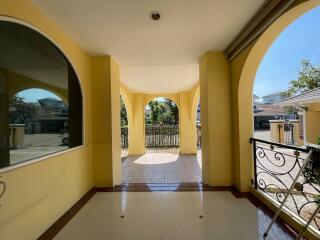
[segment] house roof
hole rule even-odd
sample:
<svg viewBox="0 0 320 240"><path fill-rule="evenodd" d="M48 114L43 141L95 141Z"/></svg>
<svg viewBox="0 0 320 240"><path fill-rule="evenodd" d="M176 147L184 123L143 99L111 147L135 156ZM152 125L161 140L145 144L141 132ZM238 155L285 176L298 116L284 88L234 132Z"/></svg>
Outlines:
<svg viewBox="0 0 320 240"><path fill-rule="evenodd" d="M283 92L279 91L274 91L276 92L272 92L266 95L262 96L262 98L263 98L276 95L279 95Z"/></svg>
<svg viewBox="0 0 320 240"><path fill-rule="evenodd" d="M257 108L255 114L254 112L254 116L273 116L278 115L280 116L287 115L287 114L283 107L281 106L271 104L264 104L260 103L256 105Z"/></svg>
<svg viewBox="0 0 320 240"><path fill-rule="evenodd" d="M278 103L281 106L301 105L312 103L320 102L320 87L312 90L307 91L298 95L288 98Z"/></svg>

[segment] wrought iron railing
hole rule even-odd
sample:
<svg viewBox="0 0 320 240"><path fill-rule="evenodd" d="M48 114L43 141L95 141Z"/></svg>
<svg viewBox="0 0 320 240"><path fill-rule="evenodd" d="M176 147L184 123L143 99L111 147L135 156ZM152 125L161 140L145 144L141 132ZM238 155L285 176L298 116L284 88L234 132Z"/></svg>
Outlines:
<svg viewBox="0 0 320 240"><path fill-rule="evenodd" d="M0 181L0 201L1 199L5 193L6 191L7 186L5 181L1 180ZM0 203L0 208L1 206L1 201Z"/></svg>
<svg viewBox="0 0 320 240"><path fill-rule="evenodd" d="M302 166L305 159L309 151L309 148L302 148L251 138L250 140L253 146L254 164L254 180L252 180L256 188L274 199L280 205ZM320 155L319 150L315 149L307 166L303 171L297 182L294 186L294 190L290 192L289 197L285 204L286 208L307 222L320 203ZM316 230L320 231L320 213L314 219L311 224Z"/></svg>

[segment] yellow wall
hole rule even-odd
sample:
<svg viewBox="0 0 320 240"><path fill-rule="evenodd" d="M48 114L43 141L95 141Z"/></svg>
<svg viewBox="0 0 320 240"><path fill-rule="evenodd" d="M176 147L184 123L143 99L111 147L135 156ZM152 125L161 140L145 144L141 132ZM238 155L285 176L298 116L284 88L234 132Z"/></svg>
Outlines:
<svg viewBox="0 0 320 240"><path fill-rule="evenodd" d="M93 159L94 181L94 186L99 187L111 187L115 185L121 184L121 161L120 152L121 148L120 143L120 84L119 67L110 56L103 57L93 57L92 62L92 91L95 93L92 102L93 146Z"/></svg>
<svg viewBox="0 0 320 240"><path fill-rule="evenodd" d="M90 57L54 23L44 15L27 0L23 1L15 0L2 0L0 6L0 19L11 17L30 24L44 33L57 44L62 51L66 54L74 68L80 81L83 92L84 108L84 145L57 156L51 157L45 160L1 173L2 179L7 182L8 186L6 194L0 200L1 205L0 212L0 239L28 240L35 239L74 204L78 200L93 186L92 178L91 147L91 87L90 83L91 77L91 68Z"/></svg>
<svg viewBox="0 0 320 240"><path fill-rule="evenodd" d="M232 146L231 103L229 73L229 65L223 53L221 52L207 52L202 58L200 62L200 91L202 134L202 142L203 174L204 182L212 186L231 186L233 181L232 166Z"/></svg>
<svg viewBox="0 0 320 240"><path fill-rule="evenodd" d="M307 109L309 110L305 111L305 134L305 139L307 143L311 143L315 144L318 142L318 138L320 135L320 111L314 111Z"/></svg>

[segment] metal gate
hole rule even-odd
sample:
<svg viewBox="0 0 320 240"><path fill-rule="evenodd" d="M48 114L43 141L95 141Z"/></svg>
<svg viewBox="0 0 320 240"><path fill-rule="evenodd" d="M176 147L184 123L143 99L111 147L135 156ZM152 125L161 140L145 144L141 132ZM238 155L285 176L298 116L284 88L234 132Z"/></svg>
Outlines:
<svg viewBox="0 0 320 240"><path fill-rule="evenodd" d="M293 129L294 125L290 123L284 123L284 131L285 143L289 145L294 145Z"/></svg>

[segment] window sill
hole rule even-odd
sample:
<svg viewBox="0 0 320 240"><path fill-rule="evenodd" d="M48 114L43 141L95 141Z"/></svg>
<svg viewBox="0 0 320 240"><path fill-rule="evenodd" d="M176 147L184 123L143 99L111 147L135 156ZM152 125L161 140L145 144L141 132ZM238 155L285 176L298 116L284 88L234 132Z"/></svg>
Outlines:
<svg viewBox="0 0 320 240"><path fill-rule="evenodd" d="M37 163L41 161L47 160L54 157L58 156L74 151L81 149L87 146L87 144L78 146L73 148L68 149L53 153L29 160L9 166L5 167L0 169L0 174L6 172L14 170L18 168Z"/></svg>

